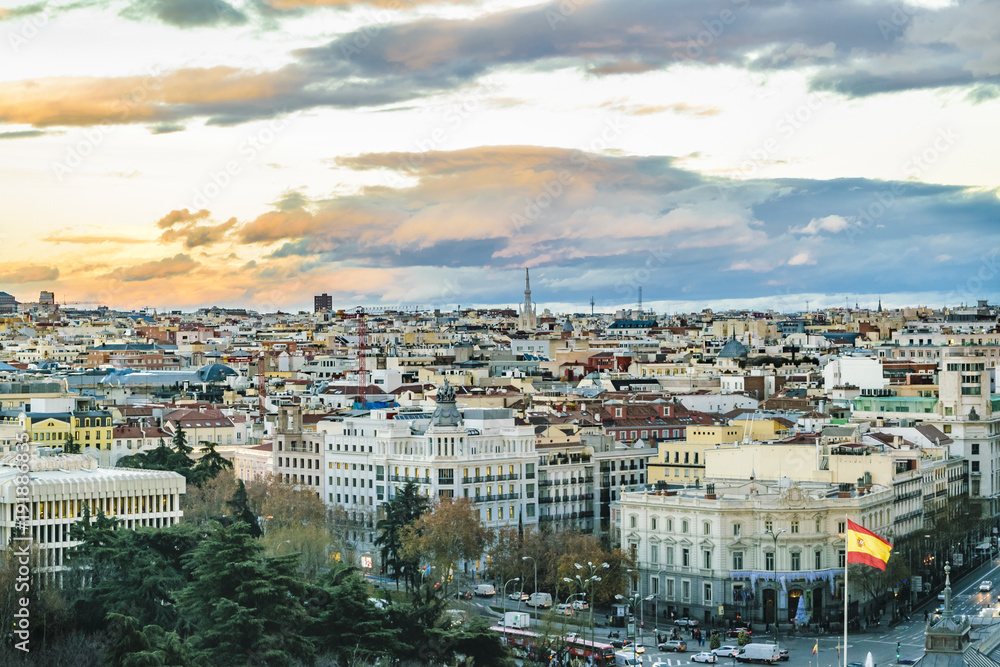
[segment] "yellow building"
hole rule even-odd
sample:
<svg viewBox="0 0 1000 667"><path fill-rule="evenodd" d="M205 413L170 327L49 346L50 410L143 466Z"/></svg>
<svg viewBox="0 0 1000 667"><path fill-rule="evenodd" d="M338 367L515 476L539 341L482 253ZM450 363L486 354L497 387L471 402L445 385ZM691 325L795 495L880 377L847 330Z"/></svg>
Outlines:
<svg viewBox="0 0 1000 667"><path fill-rule="evenodd" d="M92 447L99 450L110 450L112 445L112 418L110 413L105 411L84 411L41 413L7 411L0 416L3 423L17 424L27 432L33 441L43 445L60 446L65 444L70 433L81 448Z"/></svg>
<svg viewBox="0 0 1000 667"><path fill-rule="evenodd" d="M687 428L687 438L683 441L667 441L658 443L658 455L649 461L649 483L656 483L661 481L671 484L693 483L697 479L704 479L704 452L718 445L740 441L744 436L742 425L738 426L706 425L694 425Z"/></svg>

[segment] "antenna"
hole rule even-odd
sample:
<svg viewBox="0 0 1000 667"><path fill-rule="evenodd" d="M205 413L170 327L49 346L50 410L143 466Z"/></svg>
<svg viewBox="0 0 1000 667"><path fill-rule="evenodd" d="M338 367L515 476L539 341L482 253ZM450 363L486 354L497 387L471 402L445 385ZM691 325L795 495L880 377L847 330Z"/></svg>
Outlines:
<svg viewBox="0 0 1000 667"><path fill-rule="evenodd" d="M642 286L638 286L638 302L637 307L640 317L641 317L643 311L642 308Z"/></svg>
<svg viewBox="0 0 1000 667"><path fill-rule="evenodd" d="M592 318L594 316L594 312L595 300L593 294L590 299L591 313Z"/></svg>

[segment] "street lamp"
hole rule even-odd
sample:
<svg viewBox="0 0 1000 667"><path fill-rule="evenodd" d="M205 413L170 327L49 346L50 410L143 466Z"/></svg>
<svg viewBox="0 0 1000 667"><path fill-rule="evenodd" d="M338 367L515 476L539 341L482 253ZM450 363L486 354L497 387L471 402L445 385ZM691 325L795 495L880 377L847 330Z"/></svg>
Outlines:
<svg viewBox="0 0 1000 667"><path fill-rule="evenodd" d="M640 597L638 593L637 593L630 597L626 597L620 594L616 595L616 599L628 601L629 611L633 619L633 625L634 623L634 609L638 604L640 607L640 613L642 613L641 605L639 605ZM633 657L633 664L636 660L636 636L633 635L632 647ZM626 636L628 634L626 630Z"/></svg>
<svg viewBox="0 0 1000 667"><path fill-rule="evenodd" d="M780 605L778 597L779 593L777 574L777 562L778 560L777 545L778 536L787 531L780 529L775 533L772 528L763 533L771 536L774 544L774 557L773 561L775 578L775 611L774 616L775 620L774 629L774 643L777 644L778 638L778 624L780 615L779 610Z"/></svg>
<svg viewBox="0 0 1000 667"><path fill-rule="evenodd" d="M657 620L658 616L657 613L658 595L652 594L643 599L645 603L651 600L654 601L654 622L653 626L654 630L654 641L658 641L657 634Z"/></svg>
<svg viewBox="0 0 1000 667"><path fill-rule="evenodd" d="M574 578L563 577L564 581L568 583L574 583L583 593L586 598L588 593L592 593L594 584L603 580L596 573L601 569L607 569L611 566L605 562L595 566L592 561L588 561L586 569L590 575L585 577L581 574L577 574ZM589 595L589 624L591 631L591 640L595 642L593 617L594 605L593 595ZM582 571L586 568L579 563L574 563L574 567L578 570Z"/></svg>
<svg viewBox="0 0 1000 667"><path fill-rule="evenodd" d="M522 556L522 562L526 560L530 560L533 562L534 570L534 583L533 594L537 594L537 562L534 557L528 556ZM533 614L535 622L537 623L537 603L538 599L536 597L536 605L533 606Z"/></svg>
<svg viewBox="0 0 1000 667"><path fill-rule="evenodd" d="M519 582L520 578L516 577L509 580L503 585L503 598L502 603L503 617L504 639L504 644L507 645L506 638L507 621L506 616L506 603L507 595L506 593L507 587L510 583Z"/></svg>

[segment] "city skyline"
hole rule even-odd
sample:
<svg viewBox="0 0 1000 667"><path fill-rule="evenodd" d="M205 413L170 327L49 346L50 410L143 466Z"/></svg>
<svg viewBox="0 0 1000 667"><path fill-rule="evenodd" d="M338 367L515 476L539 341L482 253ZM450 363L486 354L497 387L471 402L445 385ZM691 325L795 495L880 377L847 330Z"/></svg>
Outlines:
<svg viewBox="0 0 1000 667"><path fill-rule="evenodd" d="M25 302L50 289L59 301L102 302L114 308L232 306L264 311L309 309L314 294L331 293L334 305L513 306L520 300L524 267L531 268L534 301L557 312L605 311L636 306L641 285L644 305L660 313L731 307L793 311L840 306L952 305L994 298L1000 249L996 118L1000 56L990 34L1000 9L985 2L752 3L742 0L655 2L355 2L339 0L132 2L24 3L0 10L0 47L10 65L0 75L0 189L5 205L0 288Z"/></svg>

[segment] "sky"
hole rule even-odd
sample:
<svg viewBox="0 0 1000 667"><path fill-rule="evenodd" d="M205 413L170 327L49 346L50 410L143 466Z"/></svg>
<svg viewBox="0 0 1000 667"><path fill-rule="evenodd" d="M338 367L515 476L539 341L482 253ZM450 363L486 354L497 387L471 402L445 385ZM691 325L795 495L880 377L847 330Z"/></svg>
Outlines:
<svg viewBox="0 0 1000 667"><path fill-rule="evenodd" d="M115 308L233 306L263 311L310 309L314 293L331 293L336 308L371 305L435 308L515 305L522 299L524 268L531 270L533 301L560 312L635 307L642 286L643 305L663 313L730 307L798 311L808 306L947 305L997 298L1000 263L1000 41L1000 3L984 1L778 0L368 0L0 0L0 288L27 302L50 289L61 303L102 303Z"/></svg>

